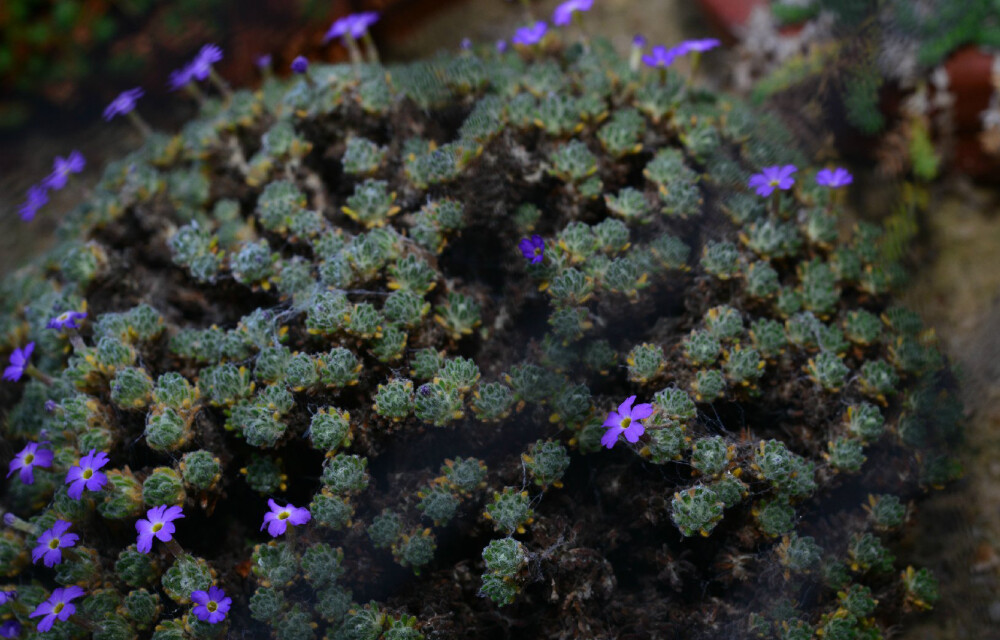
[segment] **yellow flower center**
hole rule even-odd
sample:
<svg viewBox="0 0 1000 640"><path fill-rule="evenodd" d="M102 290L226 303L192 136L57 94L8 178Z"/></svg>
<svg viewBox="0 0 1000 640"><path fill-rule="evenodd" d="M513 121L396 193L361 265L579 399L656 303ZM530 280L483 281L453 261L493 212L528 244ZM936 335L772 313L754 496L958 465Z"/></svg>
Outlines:
<svg viewBox="0 0 1000 640"><path fill-rule="evenodd" d="M32 464L33 460L35 459L35 455L32 453L27 453L23 458L23 463L24 465L28 465Z"/></svg>
<svg viewBox="0 0 1000 640"><path fill-rule="evenodd" d="M54 538L49 541L48 545L50 549L55 549L59 548L60 542L59 538Z"/></svg>
<svg viewBox="0 0 1000 640"><path fill-rule="evenodd" d="M290 512L286 510L281 512L280 512L277 517L282 520L286 519L290 517Z"/></svg>
<svg viewBox="0 0 1000 640"><path fill-rule="evenodd" d="M54 606L52 610L52 613L57 614L61 612L61 611L64 607L64 603L60 602L59 602L54 605Z"/></svg>
<svg viewBox="0 0 1000 640"><path fill-rule="evenodd" d="M153 524L151 528L152 533L153 532L157 532L163 528L163 523L158 522L154 524Z"/></svg>
<svg viewBox="0 0 1000 640"><path fill-rule="evenodd" d="M769 185L772 186L776 187L780 186L780 180L778 179L774 179L770 180Z"/></svg>
<svg viewBox="0 0 1000 640"><path fill-rule="evenodd" d="M210 612L215 612L218 606L216 602L210 600L206 605L206 609Z"/></svg>
<svg viewBox="0 0 1000 640"><path fill-rule="evenodd" d="M85 469L84 469L81 475L83 479L85 479L89 480L93 475L93 470L89 468Z"/></svg>
<svg viewBox="0 0 1000 640"><path fill-rule="evenodd" d="M621 428L626 428L630 425L631 421L631 417L623 417L620 423Z"/></svg>

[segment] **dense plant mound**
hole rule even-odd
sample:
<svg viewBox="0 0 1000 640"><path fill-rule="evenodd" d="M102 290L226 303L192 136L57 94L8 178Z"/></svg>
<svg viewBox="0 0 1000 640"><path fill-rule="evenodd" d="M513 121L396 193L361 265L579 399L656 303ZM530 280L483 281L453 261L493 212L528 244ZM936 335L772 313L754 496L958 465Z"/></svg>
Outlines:
<svg viewBox="0 0 1000 640"><path fill-rule="evenodd" d="M9 526L0 534L0 573L19 596L0 607L31 631L39 620L28 615L48 597L48 612L76 594L74 617L48 620L55 636L183 638L223 634L277 638L546 637L774 637L875 638L906 609L930 607L937 587L928 572L895 564L891 549L912 500L956 473L946 453L959 431L949 372L920 318L890 302L902 268L885 257L881 228L840 229L837 181L782 166L804 162L780 124L737 100L697 88L670 69L638 70L600 41L568 45L551 36L541 44L506 53L468 51L406 66L313 66L303 75L202 103L200 116L176 135L151 134L141 150L108 166L103 179L60 229L60 247L2 286L2 343L21 382L2 386L3 438L18 457L2 498Z"/></svg>

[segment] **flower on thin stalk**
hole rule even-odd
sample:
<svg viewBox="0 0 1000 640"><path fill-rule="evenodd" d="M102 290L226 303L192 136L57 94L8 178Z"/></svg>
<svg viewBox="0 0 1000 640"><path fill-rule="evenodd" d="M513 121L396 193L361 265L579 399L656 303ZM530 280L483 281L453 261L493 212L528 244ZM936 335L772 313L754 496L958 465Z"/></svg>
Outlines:
<svg viewBox="0 0 1000 640"><path fill-rule="evenodd" d="M189 66L187 65L179 69L172 71L169 76L168 82L168 86L171 91L176 91L188 85L192 80L192 74Z"/></svg>
<svg viewBox="0 0 1000 640"><path fill-rule="evenodd" d="M776 166L763 168L761 173L752 175L748 183L751 188L755 188L758 195L766 197L770 195L777 188L783 190L791 189L795 181L792 175L798 170L794 165Z"/></svg>
<svg viewBox="0 0 1000 640"><path fill-rule="evenodd" d="M79 321L87 317L87 312L66 311L50 319L46 327L50 329L79 329Z"/></svg>
<svg viewBox="0 0 1000 640"><path fill-rule="evenodd" d="M304 74L308 69L309 63L308 59L303 56L297 56L291 63L290 67L293 72L297 74Z"/></svg>
<svg viewBox="0 0 1000 640"><path fill-rule="evenodd" d="M226 596L224 590L213 585L207 591L201 590L193 591L190 595L191 600L196 604L192 611L199 620L212 624L216 624L224 620L233 600Z"/></svg>
<svg viewBox="0 0 1000 640"><path fill-rule="evenodd" d="M214 44L207 44L202 47L197 55L188 66L188 71L190 76L198 80L204 80L208 78L212 70L212 65L222 60L223 56L222 49Z"/></svg>
<svg viewBox="0 0 1000 640"><path fill-rule="evenodd" d="M88 454L82 457L76 465L70 468L64 482L71 485L66 493L72 498L77 500L81 497L84 490L95 491L102 489L107 482L107 475L100 471L109 461L107 454L91 449Z"/></svg>
<svg viewBox="0 0 1000 640"><path fill-rule="evenodd" d="M103 113L103 120L108 121L119 115L124 115L133 111L137 102L144 94L144 90L139 87L121 92L106 108Z"/></svg>
<svg viewBox="0 0 1000 640"><path fill-rule="evenodd" d="M261 54L255 59L255 63L257 67L263 70L266 69L270 69L272 62L272 54Z"/></svg>
<svg viewBox="0 0 1000 640"><path fill-rule="evenodd" d="M47 600L38 605L29 617L45 616L38 622L37 627L38 632L44 632L51 629L56 619L65 621L76 612L76 608L71 601L84 595L85 591L81 587L73 585L68 587L55 589Z"/></svg>
<svg viewBox="0 0 1000 640"><path fill-rule="evenodd" d="M71 526L70 522L63 520L56 520L52 527L41 534L38 539L36 547L32 551L32 560L36 565L40 559L46 567L51 567L62 562L62 553L61 549L74 546L79 539L78 535L66 532Z"/></svg>
<svg viewBox="0 0 1000 640"><path fill-rule="evenodd" d="M10 364L5 369L3 375L3 379L16 382L23 376L25 370L29 365L29 360L34 348L34 342L29 342L24 348L16 348L11 354L9 360Z"/></svg>
<svg viewBox="0 0 1000 640"><path fill-rule="evenodd" d="M547 33L548 27L547 23L543 21L538 21L533 25L526 26L517 29L511 39L512 44L527 46L539 43Z"/></svg>
<svg viewBox="0 0 1000 640"><path fill-rule="evenodd" d="M9 620L0 625L0 638L17 638L21 632L22 626L17 620Z"/></svg>
<svg viewBox="0 0 1000 640"><path fill-rule="evenodd" d="M10 477L14 472L19 470L19 478L23 484L31 484L35 481L33 471L34 467L43 467L45 468L50 467L53 459L53 451L46 449L39 449L39 443L30 442L19 452L9 464L9 471L6 477Z"/></svg>
<svg viewBox="0 0 1000 640"><path fill-rule="evenodd" d="M566 0L556 7L554 11L552 20L555 25L564 26L571 22L573 14L578 11L583 12L589 11L592 8L593 0Z"/></svg>
<svg viewBox="0 0 1000 640"><path fill-rule="evenodd" d="M643 63L650 67L656 67L665 68L670 66L677 55L676 49L669 49L662 45L657 45L652 48L651 53L643 56L642 59Z"/></svg>
<svg viewBox="0 0 1000 640"><path fill-rule="evenodd" d="M48 202L48 188L43 184L31 186L28 190L26 199L19 209L19 215L22 220L27 222L33 219L40 208Z"/></svg>
<svg viewBox="0 0 1000 640"><path fill-rule="evenodd" d="M86 162L84 156L78 151L74 149L66 159L58 156L54 160L52 173L43 180L42 185L53 190L61 190L66 184L70 173L80 173L85 166Z"/></svg>
<svg viewBox="0 0 1000 640"><path fill-rule="evenodd" d="M647 43L646 37L641 34L636 34L633 38L632 43L633 47L639 48L641 49L645 47Z"/></svg>
<svg viewBox="0 0 1000 640"><path fill-rule="evenodd" d="M838 167L832 170L828 169L821 169L816 175L816 183L822 186L826 186L835 189L851 184L853 181L853 176L846 168Z"/></svg>
<svg viewBox="0 0 1000 640"><path fill-rule="evenodd" d="M633 395L628 398L619 406L617 411L610 412L603 426L609 429L601 439L601 444L610 449L618 440L619 435L624 434L627 441L631 443L636 443L644 433L645 428L639 421L649 417L653 412L653 405L646 403L636 406L632 406L637 396Z"/></svg>
<svg viewBox="0 0 1000 640"><path fill-rule="evenodd" d="M350 35L350 37L356 40L361 38L367 32L370 27L378 21L380 17L377 12L363 12L342 17L333 22L324 37L324 44L335 38Z"/></svg>
<svg viewBox="0 0 1000 640"><path fill-rule="evenodd" d="M154 537L164 542L172 541L175 530L174 520L185 517L181 507L161 505L147 510L147 519L140 519L134 524L138 533L137 542L137 550L143 553L147 553L151 550Z"/></svg>
<svg viewBox="0 0 1000 640"><path fill-rule="evenodd" d="M543 260L545 247L544 240L538 235L532 235L530 239L526 238L521 239L518 246L524 258L532 264L538 264Z"/></svg>
<svg viewBox="0 0 1000 640"><path fill-rule="evenodd" d="M262 531L266 525L269 535L276 537L286 532L288 524L296 526L306 523L311 519L311 515L307 508L298 508L290 503L283 507L279 506L273 499L269 499L268 504L271 510L265 515L261 529Z"/></svg>

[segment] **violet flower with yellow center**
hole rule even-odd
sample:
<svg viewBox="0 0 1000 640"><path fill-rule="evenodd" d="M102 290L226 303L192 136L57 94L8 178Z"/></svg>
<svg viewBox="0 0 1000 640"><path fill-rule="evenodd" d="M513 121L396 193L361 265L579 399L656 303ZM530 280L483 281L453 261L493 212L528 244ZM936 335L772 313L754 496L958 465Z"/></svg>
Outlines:
<svg viewBox="0 0 1000 640"><path fill-rule="evenodd" d="M262 531L266 525L269 535L275 537L285 533L288 524L295 526L304 524L311 519L311 515L308 509L296 507L290 503L283 507L279 506L273 499L269 499L268 504L271 510L265 514L263 522L261 526Z"/></svg>
<svg viewBox="0 0 1000 640"><path fill-rule="evenodd" d="M107 482L107 475L100 471L109 461L107 454L91 449L88 454L82 457L76 466L70 467L64 483L70 484L67 494L72 498L76 500L80 499L84 490L99 491Z"/></svg>
<svg viewBox="0 0 1000 640"><path fill-rule="evenodd" d="M765 197L770 196L775 189L786 190L790 189L794 184L795 180L792 176L798 169L793 165L789 165L779 166L778 165L763 168L761 173L752 175L748 182L748 186L755 189L757 194Z"/></svg>
<svg viewBox="0 0 1000 640"><path fill-rule="evenodd" d="M653 412L653 405L646 403L633 407L637 396L633 395L628 398L619 406L617 411L610 412L603 426L609 429L601 439L602 445L610 449L618 440L619 435L624 434L627 441L631 443L636 443L644 433L645 428L639 421L649 417Z"/></svg>
<svg viewBox="0 0 1000 640"><path fill-rule="evenodd" d="M37 564L40 559L46 567L51 567L62 562L62 553L61 549L74 546L79 538L77 534L66 533L71 526L70 522L63 520L57 520L50 529L46 530L38 539L36 547L32 551L32 561Z"/></svg>
<svg viewBox="0 0 1000 640"><path fill-rule="evenodd" d="M37 624L38 632L44 632L50 630L56 620L65 621L76 612L76 608L71 601L84 595L85 591L81 587L73 585L68 587L55 589L47 600L38 605L29 617L45 616Z"/></svg>
<svg viewBox="0 0 1000 640"><path fill-rule="evenodd" d="M19 452L9 464L8 478L15 471L19 471L19 478L23 484L31 484L34 482L33 467L50 467L53 459L53 451L46 449L39 449L39 443L30 442Z"/></svg>

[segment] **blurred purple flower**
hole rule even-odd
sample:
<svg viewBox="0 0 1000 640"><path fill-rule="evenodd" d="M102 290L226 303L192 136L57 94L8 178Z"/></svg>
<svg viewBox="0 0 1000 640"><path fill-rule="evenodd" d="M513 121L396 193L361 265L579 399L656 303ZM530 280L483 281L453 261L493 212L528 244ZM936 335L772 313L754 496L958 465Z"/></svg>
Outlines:
<svg viewBox="0 0 1000 640"><path fill-rule="evenodd" d="M255 63L257 67L263 69L270 68L272 63L272 54L261 54L256 58Z"/></svg>
<svg viewBox="0 0 1000 640"><path fill-rule="evenodd" d="M43 180L41 184L46 187L53 190L59 190L64 187L68 179L69 173L80 173L85 166L86 162L84 157L79 151L73 150L67 158L57 156L53 163L53 172Z"/></svg>
<svg viewBox="0 0 1000 640"><path fill-rule="evenodd" d="M201 590L193 591L190 595L191 600L198 605L193 608L193 612L198 619L209 624L216 624L224 620L233 600L226 596L224 590L213 585L207 591Z"/></svg>
<svg viewBox="0 0 1000 640"><path fill-rule="evenodd" d="M81 497L84 490L99 491L107 482L107 475L100 471L109 461L107 454L91 449L88 454L82 457L77 464L70 468L65 479L65 484L71 484L67 492L70 497L77 500Z"/></svg>
<svg viewBox="0 0 1000 640"><path fill-rule="evenodd" d="M634 47L640 48L644 48L647 43L646 37L641 34L636 34L633 38L632 43Z"/></svg>
<svg viewBox="0 0 1000 640"><path fill-rule="evenodd" d="M677 55L676 49L669 49L662 45L657 45L652 48L651 54L644 55L642 58L643 63L650 67L669 67Z"/></svg>
<svg viewBox="0 0 1000 640"><path fill-rule="evenodd" d="M212 69L212 65L222 60L223 56L222 49L214 44L207 44L202 47L198 53L188 66L188 72L190 76L198 80L204 80L208 78Z"/></svg>
<svg viewBox="0 0 1000 640"><path fill-rule="evenodd" d="M15 590L0 590L0 606L1 606L18 598L18 592Z"/></svg>
<svg viewBox="0 0 1000 640"><path fill-rule="evenodd" d="M569 24L571 22L573 14L578 11L583 12L588 11L592 8L593 0L566 0L556 7L554 11L552 20L555 25L562 26Z"/></svg>
<svg viewBox="0 0 1000 640"><path fill-rule="evenodd" d="M601 444L610 449L617 442L619 435L624 434L628 442L635 443L643 434L646 428L638 421L649 417L653 412L653 406L647 403L632 407L637 396L633 395L628 398L619 406L617 411L610 412L603 426L609 429L601 439Z"/></svg>
<svg viewBox="0 0 1000 640"><path fill-rule="evenodd" d="M116 116L126 114L134 110L137 102L144 94L144 89L137 87L120 93L106 108L103 113L103 117L105 121L110 121Z"/></svg>
<svg viewBox="0 0 1000 640"><path fill-rule="evenodd" d="M46 327L50 329L75 329L79 328L78 321L87 317L87 312L66 311L50 319Z"/></svg>
<svg viewBox="0 0 1000 640"><path fill-rule="evenodd" d="M838 167L833 170L827 169L820 170L816 175L816 183L820 185L832 188L839 188L853 183L853 176L846 168Z"/></svg>
<svg viewBox="0 0 1000 640"><path fill-rule="evenodd" d="M32 561L37 564L41 559L46 567L51 567L62 562L62 554L61 549L74 546L79 538L77 534L65 533L71 526L70 522L63 520L56 520L52 527L41 534L38 539L36 547L32 551Z"/></svg>
<svg viewBox="0 0 1000 640"><path fill-rule="evenodd" d="M675 56L680 56L695 52L703 52L717 47L721 44L720 40L712 38L706 39L696 39L683 41L678 45L673 48Z"/></svg>
<svg viewBox="0 0 1000 640"><path fill-rule="evenodd" d="M185 66L175 70L170 73L168 81L168 86L171 91L176 91L188 85L192 80L192 74L190 65Z"/></svg>
<svg viewBox="0 0 1000 640"><path fill-rule="evenodd" d="M17 638L21 632L22 626L17 620L9 620L0 625L0 638Z"/></svg>
<svg viewBox="0 0 1000 640"><path fill-rule="evenodd" d="M770 196L775 188L786 190L792 187L795 181L792 176L798 169L793 165L789 165L779 166L778 165L763 168L761 173L752 175L748 182L748 186L756 189L756 193L761 196Z"/></svg>
<svg viewBox="0 0 1000 640"><path fill-rule="evenodd" d="M138 533L137 542L137 550L143 553L147 553L151 550L154 537L164 542L172 540L175 527L173 520L185 517L181 507L161 505L147 510L147 519L140 519L134 524Z"/></svg>
<svg viewBox="0 0 1000 640"><path fill-rule="evenodd" d="M496 41L496 49L498 53L505 53L508 47L508 43L504 39L500 39Z"/></svg>
<svg viewBox="0 0 1000 640"><path fill-rule="evenodd" d="M70 601L84 595L85 591L79 587L74 585L68 587L55 589L47 600L38 605L29 617L45 616L42 620L37 623L37 631L42 632L49 631L57 618L61 621L65 621L76 612L76 607Z"/></svg>
<svg viewBox="0 0 1000 640"><path fill-rule="evenodd" d="M26 201L21 206L19 210L19 215L23 221L29 221L34 218L38 210L48 202L48 189L43 184L38 185L34 185L28 189Z"/></svg>
<svg viewBox="0 0 1000 640"><path fill-rule="evenodd" d="M309 61L303 56L297 56L291 63L290 67L293 72L297 74L301 74L305 73L308 69L309 65Z"/></svg>
<svg viewBox="0 0 1000 640"><path fill-rule="evenodd" d="M269 535L276 537L286 532L288 523L297 526L306 523L311 519L311 515L307 508L298 508L289 503L284 507L280 507L273 499L269 499L268 504L271 510L265 514L261 529L262 531L266 525Z"/></svg>
<svg viewBox="0 0 1000 640"><path fill-rule="evenodd" d="M541 41L547 32L548 26L546 22L542 21L538 21L532 25L526 26L517 29L511 39L512 43L525 46L534 45Z"/></svg>
<svg viewBox="0 0 1000 640"><path fill-rule="evenodd" d="M349 35L355 40L361 38L369 28L381 18L377 12L363 12L345 16L334 21L324 37L323 43L326 43L335 38Z"/></svg>
<svg viewBox="0 0 1000 640"><path fill-rule="evenodd" d="M5 368L3 375L3 379L16 382L23 376L25 370L29 364L29 360L34 348L35 342L30 342L23 348L15 348L9 358L10 365Z"/></svg>

